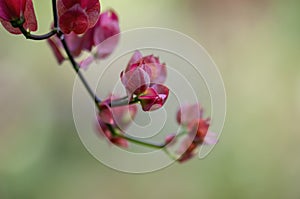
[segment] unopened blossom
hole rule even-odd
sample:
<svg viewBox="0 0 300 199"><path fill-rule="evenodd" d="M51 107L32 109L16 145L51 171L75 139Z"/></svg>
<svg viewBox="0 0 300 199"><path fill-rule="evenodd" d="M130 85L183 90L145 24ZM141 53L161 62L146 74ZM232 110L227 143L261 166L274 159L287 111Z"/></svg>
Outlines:
<svg viewBox="0 0 300 199"><path fill-rule="evenodd" d="M166 65L164 63L160 63L160 62L159 58L154 56L154 55L143 56L139 51L136 51L129 62L125 70L125 72L131 71L132 70L136 68L142 68L146 71L147 71L150 77L150 83L164 84L162 83L164 83L166 79L167 73Z"/></svg>
<svg viewBox="0 0 300 199"><path fill-rule="evenodd" d="M123 133L126 129L131 123L135 116L137 112L137 108L136 105L129 105L117 107L110 107L109 105L115 98L113 95L106 100L102 102L99 104L100 110L98 114L98 122L99 126L98 130L100 134L100 135L104 135L109 141L119 146L123 147L127 147L128 145L127 141L123 138L118 137L118 136L113 134L108 127L109 124L114 130L120 132L118 133Z"/></svg>
<svg viewBox="0 0 300 199"><path fill-rule="evenodd" d="M106 123L103 122L99 116L97 118L98 121L97 130L100 136L104 137L111 143L116 145L120 147L127 148L128 146L128 141L126 139L114 136L111 132Z"/></svg>
<svg viewBox="0 0 300 199"><path fill-rule="evenodd" d="M200 119L192 122L190 124L188 128L188 133L186 137L181 143L180 149L178 151L179 155L180 153L180 158L177 160L180 162L184 162L192 158L196 154L197 150L198 147L203 144L206 136L208 132L209 125L209 120L207 120Z"/></svg>
<svg viewBox="0 0 300 199"><path fill-rule="evenodd" d="M191 105L185 105L180 108L177 113L177 120L178 124L185 126L186 136L182 141L179 150L177 151L180 156L178 160L180 162L184 162L192 158L197 153L197 148L203 144L216 144L216 138L212 132L209 132L210 119L206 118L207 119L203 118L203 108L198 104Z"/></svg>
<svg viewBox="0 0 300 199"><path fill-rule="evenodd" d="M77 34L81 34L87 31L88 29L93 27L96 23L99 17L100 11L100 4L99 0L59 0L57 1L59 21L59 25L63 33L68 34L72 32L76 33Z"/></svg>
<svg viewBox="0 0 300 199"><path fill-rule="evenodd" d="M33 5L32 0L0 0L0 21L6 30L13 34L21 34L21 32L18 27L22 26L26 29L27 29L31 31L36 31L37 29L37 22L35 14Z"/></svg>
<svg viewBox="0 0 300 199"><path fill-rule="evenodd" d="M140 102L144 111L152 111L162 107L165 103L168 97L169 93L169 89L162 84L166 78L166 68L165 64L161 64L158 58L152 55L143 57L139 51L136 51L130 60L125 70L121 72L121 80L125 88L130 100L131 100L135 95Z"/></svg>

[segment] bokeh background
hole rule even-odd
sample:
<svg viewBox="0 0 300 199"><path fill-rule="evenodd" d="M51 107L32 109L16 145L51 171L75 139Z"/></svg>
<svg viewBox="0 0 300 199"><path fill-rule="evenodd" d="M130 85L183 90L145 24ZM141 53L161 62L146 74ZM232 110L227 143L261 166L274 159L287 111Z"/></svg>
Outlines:
<svg viewBox="0 0 300 199"><path fill-rule="evenodd" d="M203 160L196 159L185 164L175 164L163 170L145 175L131 175L118 172L106 167L93 158L81 144L74 125L71 106L72 88L75 76L68 64L58 66L45 42L26 41L22 36L9 35L2 27L0 33L0 177L0 199L35 199L70 198L74 199L91 198L142 198L146 199L159 198L273 198L300 198L300 170L300 130L299 126L300 112L300 11L300 2L296 0L156 0L149 1L137 0L102 0L102 9L113 8L119 13L122 30L148 26L156 26L175 29L191 36L205 47L218 65L224 79L228 100L228 107L226 123L220 141L211 154ZM35 2L37 15L40 23L40 33L47 31L51 20L51 1Z"/></svg>

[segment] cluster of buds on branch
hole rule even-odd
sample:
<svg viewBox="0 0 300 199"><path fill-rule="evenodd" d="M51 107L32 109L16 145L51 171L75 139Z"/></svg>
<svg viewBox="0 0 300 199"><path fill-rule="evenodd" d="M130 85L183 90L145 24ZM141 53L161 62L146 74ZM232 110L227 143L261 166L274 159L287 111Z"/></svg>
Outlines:
<svg viewBox="0 0 300 199"><path fill-rule="evenodd" d="M177 113L177 121L181 128L181 132L177 134L170 134L160 143L149 143L126 134L126 129L133 120L137 113L139 104L144 112L154 111L163 107L168 99L169 93L169 88L165 84L167 76L167 68L165 63L161 63L158 57L151 55L143 56L140 51L136 51L123 71L120 70L120 79L127 93L126 97L120 97L112 95L103 100L98 97L90 87L81 70L86 69L94 60L107 58L111 54L118 44L120 30L118 17L115 11L111 10L101 12L101 8L99 0L52 0L53 20L53 24L49 24L51 29L48 33L41 35L35 35L31 32L38 30L38 25L32 0L0 0L0 21L5 29L12 34L23 34L27 39L36 40L46 40L51 48L59 65L65 61L69 61L93 100L98 110L97 121L97 131L101 136L106 138L110 143L125 148L129 147L130 142L144 146L159 149L164 149L167 155L179 162L183 162L190 159L195 155L198 148L204 144L214 144L216 141L214 134L209 131L210 119L203 117L203 108L198 104L181 106ZM176 142L180 142L177 150L173 154L167 149ZM98 45L114 36L112 40L104 45ZM83 52L87 52L90 55L82 59Z"/></svg>

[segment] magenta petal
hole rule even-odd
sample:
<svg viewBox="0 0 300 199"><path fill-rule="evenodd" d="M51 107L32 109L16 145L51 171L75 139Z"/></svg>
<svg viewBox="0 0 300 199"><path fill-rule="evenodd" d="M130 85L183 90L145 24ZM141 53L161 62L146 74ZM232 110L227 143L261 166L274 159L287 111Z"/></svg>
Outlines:
<svg viewBox="0 0 300 199"><path fill-rule="evenodd" d="M25 20L25 22L23 25L25 29L29 29L31 31L36 31L37 29L37 22L35 14L33 5L32 0L1 0L0 3L1 8L0 11L0 21L4 27L7 31L13 34L21 34L21 32L18 28L14 28L11 24L10 21L16 19L21 18L19 17L23 16Z"/></svg>
<svg viewBox="0 0 300 199"><path fill-rule="evenodd" d="M166 144L171 145L175 144L176 140L176 134L174 133L167 135L165 139L165 144L168 145Z"/></svg>
<svg viewBox="0 0 300 199"><path fill-rule="evenodd" d="M104 123L113 125L114 124L114 120L113 115L111 111L111 109L108 104L104 103L99 105L100 108L99 117Z"/></svg>
<svg viewBox="0 0 300 199"><path fill-rule="evenodd" d="M218 141L217 134L212 132L208 131L206 137L205 135L204 141L203 143L207 145L212 145L217 144Z"/></svg>
<svg viewBox="0 0 300 199"><path fill-rule="evenodd" d="M148 88L147 89L143 94L138 97L139 101L140 100L142 107L144 111L153 111L158 109L162 107L165 103L168 97L169 93L169 89L163 85L155 84Z"/></svg>
<svg viewBox="0 0 300 199"><path fill-rule="evenodd" d="M90 56L80 62L79 65L79 67L85 70L87 70L90 64L91 66L92 62L93 64L94 58L93 56Z"/></svg>
<svg viewBox="0 0 300 199"><path fill-rule="evenodd" d="M135 52L131 58L127 66L126 71L131 70L129 69L131 65L136 63L140 60L141 60L143 56L142 55L140 52L141 51L135 51Z"/></svg>
<svg viewBox="0 0 300 199"><path fill-rule="evenodd" d="M113 36L115 37L110 38L107 40L106 40L97 47L97 52L96 57L99 59L103 59L109 56L115 49L118 43L119 39L117 36ZM97 34L97 31L95 31L95 34Z"/></svg>
<svg viewBox="0 0 300 199"><path fill-rule="evenodd" d="M11 20L20 18L23 15L26 8L26 2L28 2L28 0L1 0L0 3L0 18L7 21L11 21Z"/></svg>
<svg viewBox="0 0 300 199"><path fill-rule="evenodd" d="M149 74L150 78L150 82L151 84L155 83L160 84L164 83L166 81L167 71L166 65L161 63L160 62L158 57L154 57L153 55L149 55L144 57L142 55L139 51L136 51L129 62L127 66L125 71L128 71L136 68L139 67L143 68Z"/></svg>
<svg viewBox="0 0 300 199"><path fill-rule="evenodd" d="M153 88L158 94L161 99L165 102L167 99L169 95L169 90L166 86L159 84L155 84L150 87Z"/></svg>
<svg viewBox="0 0 300 199"><path fill-rule="evenodd" d="M24 27L25 29L29 29L31 31L36 31L38 27L36 16L34 10L34 8L32 0L27 0L26 3L26 5L24 15L25 20Z"/></svg>
<svg viewBox="0 0 300 199"><path fill-rule="evenodd" d="M93 40L94 35L94 31L93 29L89 29L81 38L82 45L82 49L84 50L91 51L94 45L94 38Z"/></svg>
<svg viewBox="0 0 300 199"><path fill-rule="evenodd" d="M86 11L88 18L88 27L91 28L96 24L99 18L100 10L100 4L99 0L89 0L88 3Z"/></svg>
<svg viewBox="0 0 300 199"><path fill-rule="evenodd" d="M63 13L59 18L59 24L61 29L63 33L68 34L72 31L73 31L77 34L81 34L85 32L88 28L88 18L82 8L81 9L78 5L73 7L71 7L73 8Z"/></svg>
<svg viewBox="0 0 300 199"><path fill-rule="evenodd" d="M136 68L136 69L128 71L129 72L123 73L121 75L121 80L127 91L129 95L135 94L138 95L144 92L148 87L150 83L150 78L148 74L143 70L140 68Z"/></svg>
<svg viewBox="0 0 300 199"><path fill-rule="evenodd" d="M81 56L79 55L81 54L83 47L82 47L83 45L82 38L78 36L78 35L73 32L72 32L69 34L65 35L65 39L71 52L71 54L75 57Z"/></svg>
<svg viewBox="0 0 300 199"><path fill-rule="evenodd" d="M123 148L128 148L129 145L127 140L123 138L114 137L116 138L112 137L114 138L110 139L111 142L116 145Z"/></svg>
<svg viewBox="0 0 300 199"><path fill-rule="evenodd" d="M14 12L12 13L9 8L7 4L7 3L11 1L1 0L0 1L0 19L1 19L5 21L9 21L14 17L20 17L15 15L17 15L17 12ZM19 13L20 15L20 11L19 9Z"/></svg>
<svg viewBox="0 0 300 199"><path fill-rule="evenodd" d="M198 104L194 104L192 105L183 105L177 112L177 120L178 124L181 124L186 125L190 122L194 120L199 119L203 117L203 108Z"/></svg>
<svg viewBox="0 0 300 199"><path fill-rule="evenodd" d="M162 99L154 89L150 87L140 96L137 98L140 100L142 107L143 110L146 111L151 111L156 110L163 106L164 102Z"/></svg>
<svg viewBox="0 0 300 199"><path fill-rule="evenodd" d="M119 36L120 30L119 25L118 18L115 12L110 10L101 14L98 21L94 27L93 28L93 37L94 45L99 45L99 47L97 47L97 58L99 59L103 59L105 58L113 52L117 45L119 40Z"/></svg>
<svg viewBox="0 0 300 199"><path fill-rule="evenodd" d="M55 39L57 38L51 38L47 40L47 41L51 48L55 56L55 59L56 57L58 63L61 64L62 64L62 63L65 59L61 52L57 43Z"/></svg>
<svg viewBox="0 0 300 199"><path fill-rule="evenodd" d="M128 106L115 107L111 109L114 117L115 123L118 128L122 130L125 130L132 122L138 110L136 105L126 105Z"/></svg>

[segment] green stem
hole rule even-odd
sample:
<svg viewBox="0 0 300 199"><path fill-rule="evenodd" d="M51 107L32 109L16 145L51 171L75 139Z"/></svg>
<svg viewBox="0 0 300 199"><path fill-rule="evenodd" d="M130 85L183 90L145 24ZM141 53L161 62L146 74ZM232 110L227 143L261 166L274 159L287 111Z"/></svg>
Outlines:
<svg viewBox="0 0 300 199"><path fill-rule="evenodd" d="M109 103L109 106L113 108L114 107L126 106L129 105L138 103L139 101L137 97L133 98L129 103L128 98L127 96L125 97L113 100Z"/></svg>
<svg viewBox="0 0 300 199"><path fill-rule="evenodd" d="M128 135L123 134L115 130L111 125L107 124L107 126L114 136L125 139L126 140L134 143L137 144L153 148L158 149L163 149L166 145L165 143L161 144L158 144L150 142L146 142L135 138Z"/></svg>
<svg viewBox="0 0 300 199"><path fill-rule="evenodd" d="M80 79L87 90L89 94L94 100L95 103L97 107L99 107L98 105L101 101L101 99L97 96L89 85L88 83L81 72L79 67L72 55L66 42L64 38L64 35L61 35L60 38L61 41L68 57L73 67L73 68L77 74Z"/></svg>

